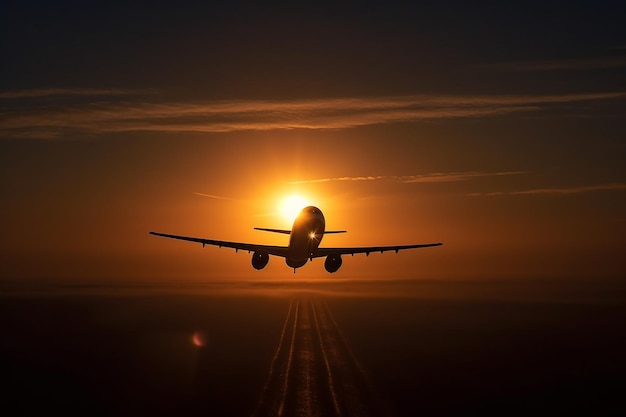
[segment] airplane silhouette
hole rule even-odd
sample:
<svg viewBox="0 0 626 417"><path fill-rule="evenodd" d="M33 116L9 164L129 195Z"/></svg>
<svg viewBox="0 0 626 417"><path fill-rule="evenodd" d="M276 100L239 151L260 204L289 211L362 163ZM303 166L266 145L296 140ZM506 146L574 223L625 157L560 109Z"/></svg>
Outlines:
<svg viewBox="0 0 626 417"><path fill-rule="evenodd" d="M257 230L290 235L289 246L281 246L264 245L224 241L151 232L152 235L200 243L204 246L209 245L231 248L253 252L252 259L252 266L258 270L263 269L269 261L269 254L285 258L286 264L295 270L305 265L307 261L320 257L326 257L324 266L327 272L332 273L336 272L342 265L341 255L348 254L352 255L362 253L368 255L372 252L397 251L407 249L441 246L443 243L435 243L393 246L353 247L337 248L319 248L324 234L345 233L345 230L331 231L325 231L325 219L320 209L313 206L308 206L301 210L294 222L291 230L260 228L253 228Z"/></svg>

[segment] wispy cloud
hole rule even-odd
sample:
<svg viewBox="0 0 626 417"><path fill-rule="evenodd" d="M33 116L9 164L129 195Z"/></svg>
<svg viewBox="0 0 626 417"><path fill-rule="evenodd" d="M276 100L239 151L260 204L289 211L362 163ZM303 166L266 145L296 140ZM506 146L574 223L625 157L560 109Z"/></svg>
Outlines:
<svg viewBox="0 0 626 417"><path fill-rule="evenodd" d="M437 173L413 176L404 180L404 182L415 183L429 183L450 182L463 181L481 177L486 177L505 176L526 174L526 171L506 171L502 172L464 172L442 173Z"/></svg>
<svg viewBox="0 0 626 417"><path fill-rule="evenodd" d="M342 98L295 100L240 100L209 102L161 103L132 100L126 96L124 101L112 102L110 96L100 102L92 97L86 103L67 105L33 104L29 107L22 102L19 106L11 107L10 102L5 104L0 114L0 136L20 138L51 138L121 132L149 131L154 132L209 132L213 133L252 130L262 131L296 129L344 129L368 125L442 119L492 116L518 112L538 111L562 103L585 102L626 98L626 92L553 95L449 96L435 95L365 98ZM40 92L11 92L16 97L26 97L30 94L42 94L41 90L35 90Z"/></svg>
<svg viewBox="0 0 626 417"><path fill-rule="evenodd" d="M196 195L208 198L223 200L227 200L231 201L235 200L235 199L227 197L215 195L208 194L197 192L193 192L194 195Z"/></svg>
<svg viewBox="0 0 626 417"><path fill-rule="evenodd" d="M541 188L525 190L511 191L504 191L481 193L470 193L468 196L476 197L481 196L495 196L518 195L567 195L576 194L599 191L614 190L626 190L626 183L612 183L608 184L585 186L561 187L557 188Z"/></svg>
<svg viewBox="0 0 626 417"><path fill-rule="evenodd" d="M491 70L518 71L520 72L541 71L552 71L565 70L574 71L597 70L619 68L626 68L626 56L610 56L608 57L600 57L580 59L547 60L541 61L532 61L516 62L484 65L479 67L480 69Z"/></svg>
<svg viewBox="0 0 626 417"><path fill-rule="evenodd" d="M504 176L525 174L525 171L482 172L472 171L467 172L435 173L402 176L352 176L293 181L289 184L321 183L326 182L357 181L389 181L407 183L438 183L464 181L480 177Z"/></svg>
<svg viewBox="0 0 626 417"><path fill-rule="evenodd" d="M0 91L0 99L13 99L36 98L56 96L115 96L144 93L146 91L137 91L118 89L74 89L48 88L46 89L34 89L24 90L4 91Z"/></svg>

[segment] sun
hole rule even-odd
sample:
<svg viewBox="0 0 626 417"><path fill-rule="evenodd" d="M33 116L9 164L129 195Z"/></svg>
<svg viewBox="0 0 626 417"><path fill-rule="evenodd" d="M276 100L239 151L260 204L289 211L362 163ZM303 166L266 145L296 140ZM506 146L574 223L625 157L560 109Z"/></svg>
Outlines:
<svg viewBox="0 0 626 417"><path fill-rule="evenodd" d="M300 195L291 195L284 198L282 201L280 208L280 212L284 219L291 223L293 222L299 213L302 209L310 204L308 200L304 197Z"/></svg>

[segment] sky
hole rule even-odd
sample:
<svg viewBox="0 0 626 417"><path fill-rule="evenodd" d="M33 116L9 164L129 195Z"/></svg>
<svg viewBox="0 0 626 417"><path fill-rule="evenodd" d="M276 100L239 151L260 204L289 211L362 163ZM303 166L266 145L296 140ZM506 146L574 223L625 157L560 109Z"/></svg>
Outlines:
<svg viewBox="0 0 626 417"><path fill-rule="evenodd" d="M150 231L260 244L288 244L285 236L253 231L253 227L290 228L292 221L279 213L282 200L297 194L324 211L328 229L347 229L348 234L325 236L322 246L360 246L444 242L442 247L347 258L337 274L344 278L382 278L456 279L526 277L621 277L625 275L626 213L626 10L621 2L465 2L375 3L355 6L214 4L210 2L161 3L4 1L0 6L0 210L2 221L0 275L1 279L183 279L196 280L293 278L293 272L275 257L263 271L253 271L248 254L149 236ZM319 259L297 271L298 278L328 277Z"/></svg>

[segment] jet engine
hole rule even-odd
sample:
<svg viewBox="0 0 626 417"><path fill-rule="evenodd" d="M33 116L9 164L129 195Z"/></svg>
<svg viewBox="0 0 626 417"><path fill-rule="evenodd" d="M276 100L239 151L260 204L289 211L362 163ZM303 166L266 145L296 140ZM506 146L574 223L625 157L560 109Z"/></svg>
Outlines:
<svg viewBox="0 0 626 417"><path fill-rule="evenodd" d="M326 271L330 273L334 273L335 272L341 267L342 263L341 255L339 254L331 254L327 256L327 257L324 264Z"/></svg>
<svg viewBox="0 0 626 417"><path fill-rule="evenodd" d="M252 258L252 265L256 270L260 270L262 269L268 264L269 260L269 255L267 252L258 250L260 251L254 251Z"/></svg>

